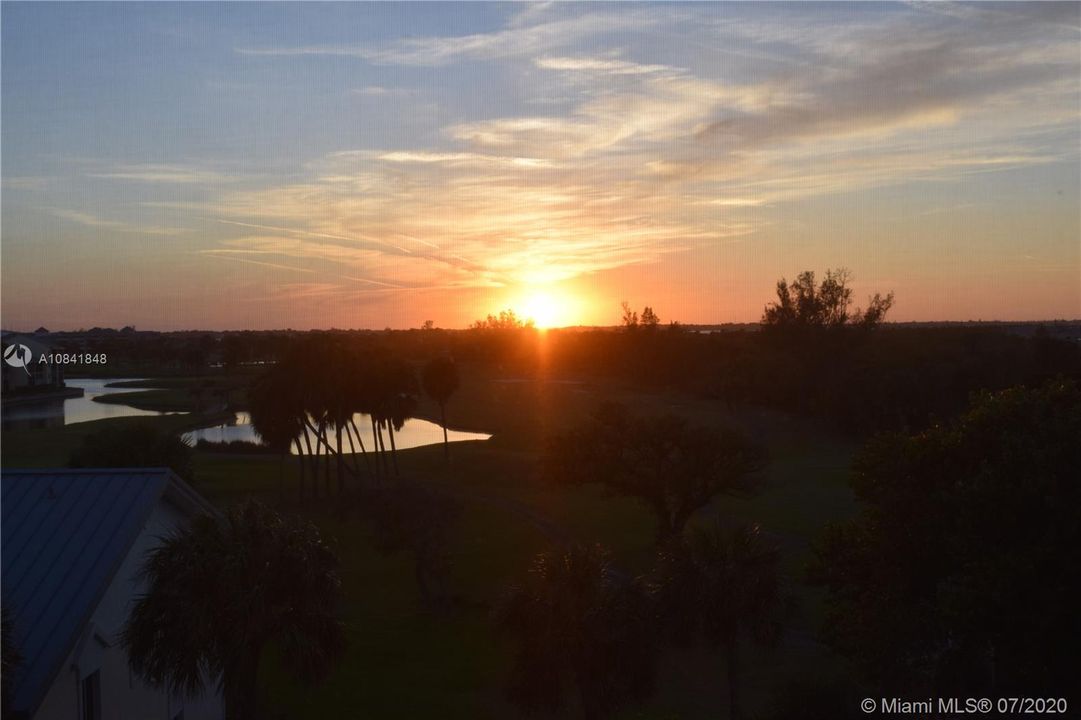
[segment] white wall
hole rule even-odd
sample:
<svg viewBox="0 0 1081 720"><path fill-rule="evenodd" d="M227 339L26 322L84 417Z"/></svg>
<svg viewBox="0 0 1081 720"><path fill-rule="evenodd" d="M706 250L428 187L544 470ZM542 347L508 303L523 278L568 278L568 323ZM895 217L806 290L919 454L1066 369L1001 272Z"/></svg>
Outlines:
<svg viewBox="0 0 1081 720"><path fill-rule="evenodd" d="M126 655L120 647L118 638L136 596L142 589L136 577L147 552L158 544L157 538L167 534L184 521L184 516L164 499L159 502L94 612L86 631L64 663L33 720L77 720L81 718L81 680L96 670L100 671L102 720L172 720L182 709L184 720L221 720L224 714L221 702L213 688L207 696L196 700L170 697L167 692L152 689L129 672Z"/></svg>

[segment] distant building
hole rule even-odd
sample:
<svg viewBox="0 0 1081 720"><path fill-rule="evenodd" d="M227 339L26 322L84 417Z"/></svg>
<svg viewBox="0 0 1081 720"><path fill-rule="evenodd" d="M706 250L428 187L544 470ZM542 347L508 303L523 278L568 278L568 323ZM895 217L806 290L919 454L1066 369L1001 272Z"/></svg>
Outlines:
<svg viewBox="0 0 1081 720"><path fill-rule="evenodd" d="M12 674L11 717L32 720L220 720L224 714L222 700L215 690L196 700L172 696L166 691L152 688L133 676L118 638L137 595L144 590L138 572L148 552L160 543L160 539L195 515L214 511L210 505L168 469L89 470L4 471L0 478L2 601L12 619L12 640L22 659Z"/></svg>
<svg viewBox="0 0 1081 720"><path fill-rule="evenodd" d="M0 365L2 369L2 392L37 392L48 388L59 389L64 387L63 363L41 362L41 358L49 356L52 351L50 347L34 337L25 335L5 335L0 342L5 360ZM29 349L31 354L29 361L22 365L13 365L7 361L9 348L20 344Z"/></svg>

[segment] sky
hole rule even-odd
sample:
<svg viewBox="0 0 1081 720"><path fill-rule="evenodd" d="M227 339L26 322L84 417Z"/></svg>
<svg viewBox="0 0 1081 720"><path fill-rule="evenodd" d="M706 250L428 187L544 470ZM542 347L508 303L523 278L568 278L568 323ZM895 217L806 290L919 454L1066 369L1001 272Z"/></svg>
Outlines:
<svg viewBox="0 0 1081 720"><path fill-rule="evenodd" d="M508 307L545 325L617 324L622 300L682 323L754 322L759 318L777 280L807 270L848 267L858 305L874 292L895 292L892 321L1081 319L1081 4L695 3L422 4L2 3L2 200L0 324L7 329L117 327L164 330L309 328L458 327Z"/></svg>

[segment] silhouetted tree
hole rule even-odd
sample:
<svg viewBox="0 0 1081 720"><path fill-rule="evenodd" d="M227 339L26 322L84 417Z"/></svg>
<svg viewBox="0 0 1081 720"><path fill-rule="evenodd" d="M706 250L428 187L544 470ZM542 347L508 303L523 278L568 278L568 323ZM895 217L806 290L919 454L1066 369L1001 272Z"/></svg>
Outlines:
<svg viewBox="0 0 1081 720"><path fill-rule="evenodd" d="M400 358L390 357L379 363L376 370L375 401L372 412L380 429L380 443L381 441L381 428L386 426L391 446L391 454L395 475L399 475L396 450L395 432L400 431L406 421L416 412L419 387L413 366Z"/></svg>
<svg viewBox="0 0 1081 720"><path fill-rule="evenodd" d="M622 301L621 305L622 311L622 324L625 329L629 331L637 328L639 323L638 313L630 308L630 304L626 301Z"/></svg>
<svg viewBox="0 0 1081 720"><path fill-rule="evenodd" d="M741 527L729 532L716 523L703 528L693 528L687 538L674 538L661 554L657 574L659 608L680 644L696 638L724 650L729 698L729 717L736 720L742 716L740 685L741 663L741 641L745 638L771 647L779 639L788 602L782 590L778 572L778 551L763 541L758 526Z"/></svg>
<svg viewBox="0 0 1081 720"><path fill-rule="evenodd" d="M457 366L451 356L443 356L431 359L424 367L422 379L424 389L427 395L438 403L440 407L440 421L443 429L444 439L444 456L449 458L449 442L447 433L446 410L446 405L450 398L459 387L459 376Z"/></svg>
<svg viewBox="0 0 1081 720"><path fill-rule="evenodd" d="M203 516L195 519L190 527L178 531L151 552L141 572L148 589L136 601L121 637L133 671L150 684L179 695L197 695L207 683L219 678L229 720L248 720L261 717L258 705L257 670L265 649L274 644L286 669L301 681L314 682L328 674L344 649L343 627L335 615L341 587L337 559L312 524L288 521L259 503L249 501L231 508L226 518Z"/></svg>
<svg viewBox="0 0 1081 720"><path fill-rule="evenodd" d="M279 454L279 482L280 494L284 494L282 475L285 459L289 454L291 446L296 445L300 456L300 438L305 429L303 419L303 407L287 369L276 366L253 384L248 393L248 402L251 425L264 444ZM301 476L299 484L300 497L303 501L304 480L303 475L304 463L300 461Z"/></svg>
<svg viewBox="0 0 1081 720"><path fill-rule="evenodd" d="M508 693L511 700L523 710L557 710L567 706L576 707L580 715L590 719L606 717L630 702L641 702L652 693L656 663L657 641L651 602L641 582L620 577L612 569L604 552L599 548L575 548L536 556L526 582L511 588L495 611L499 630L513 639L516 648Z"/></svg>
<svg viewBox="0 0 1081 720"><path fill-rule="evenodd" d="M660 324L660 319L650 306L646 306L642 312L640 319L640 323L642 327L648 330L654 329Z"/></svg>
<svg viewBox="0 0 1081 720"><path fill-rule="evenodd" d="M449 494L442 493L414 482L404 481L378 491L371 497L367 507L372 523L375 545L383 554L392 555L406 549L413 554L415 578L423 603L431 609L444 609L452 599L449 590L450 557L447 551L447 532L462 510L460 503Z"/></svg>
<svg viewBox="0 0 1081 720"><path fill-rule="evenodd" d="M262 376L249 390L249 403L255 425L266 424L268 435L260 434L264 439L274 434L280 448L285 439L295 430L292 440L300 460L301 476L301 495L303 499L305 466L311 469L313 496L319 497L319 474L322 469L326 493L330 494L332 462L336 469L339 496L344 493L347 476L359 480L361 474L357 449L368 465L368 455L354 417L359 412L373 415L373 435L376 453L380 450L374 414L399 416L408 410L407 406L390 407L386 373L389 365L385 357L365 357L336 339L316 336L290 349L280 363Z"/></svg>
<svg viewBox="0 0 1081 720"><path fill-rule="evenodd" d="M104 429L86 436L81 444L73 453L69 461L70 468L168 467L185 480L192 480L192 454L190 446L180 437L174 434L161 432L150 422L137 422Z"/></svg>
<svg viewBox="0 0 1081 720"><path fill-rule="evenodd" d="M1021 693L1054 692L1073 683L1081 626L1076 609L1081 603L1076 573L1081 564L1081 485L1077 481L1081 458L1081 393L1072 382L1054 381L1038 389L1019 388L976 397L968 413L948 425L937 425L918 435L888 435L869 442L855 463L852 483L863 508L858 517L830 529L819 549L813 576L830 593L827 638L834 647L852 659L868 681L886 691L908 692Z"/></svg>
<svg viewBox="0 0 1081 720"><path fill-rule="evenodd" d="M842 268L837 270L827 270L824 279L816 285L814 271L803 271L791 285L783 278L778 281L776 289L778 300L765 308L761 322L768 327L823 327L834 328L849 325L872 327L880 323L893 304L893 292L884 297L877 293L870 299L866 310L850 310L852 302L852 290L847 286L853 277L847 269Z"/></svg>
<svg viewBox="0 0 1081 720"><path fill-rule="evenodd" d="M473 329L488 330L509 330L530 328L533 327L533 319L521 320L512 309L502 310L498 315L489 314L486 319L480 320L474 323L471 327Z"/></svg>
<svg viewBox="0 0 1081 720"><path fill-rule="evenodd" d="M732 429L712 430L692 426L684 419L676 416L640 417L631 414L620 404L604 404L594 415L591 422L580 428L550 439L545 456L546 473L553 481L577 484L599 482L618 493L639 499L648 505L656 519L656 534L659 542L680 534L690 517L720 492L735 493L751 489L750 475L764 466L765 456L762 450Z"/></svg>

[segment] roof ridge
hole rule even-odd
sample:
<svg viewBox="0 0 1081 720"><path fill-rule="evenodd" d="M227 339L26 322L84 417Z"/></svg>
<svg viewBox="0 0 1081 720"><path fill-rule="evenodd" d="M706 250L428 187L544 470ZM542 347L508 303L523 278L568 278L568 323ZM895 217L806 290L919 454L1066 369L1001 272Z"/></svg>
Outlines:
<svg viewBox="0 0 1081 720"><path fill-rule="evenodd" d="M105 467L81 468L56 467L50 468L21 468L13 467L0 469L0 475L10 474L15 475L45 475L61 473L66 474L150 474L173 473L171 468L163 466L155 466L151 467L131 467L109 468Z"/></svg>

